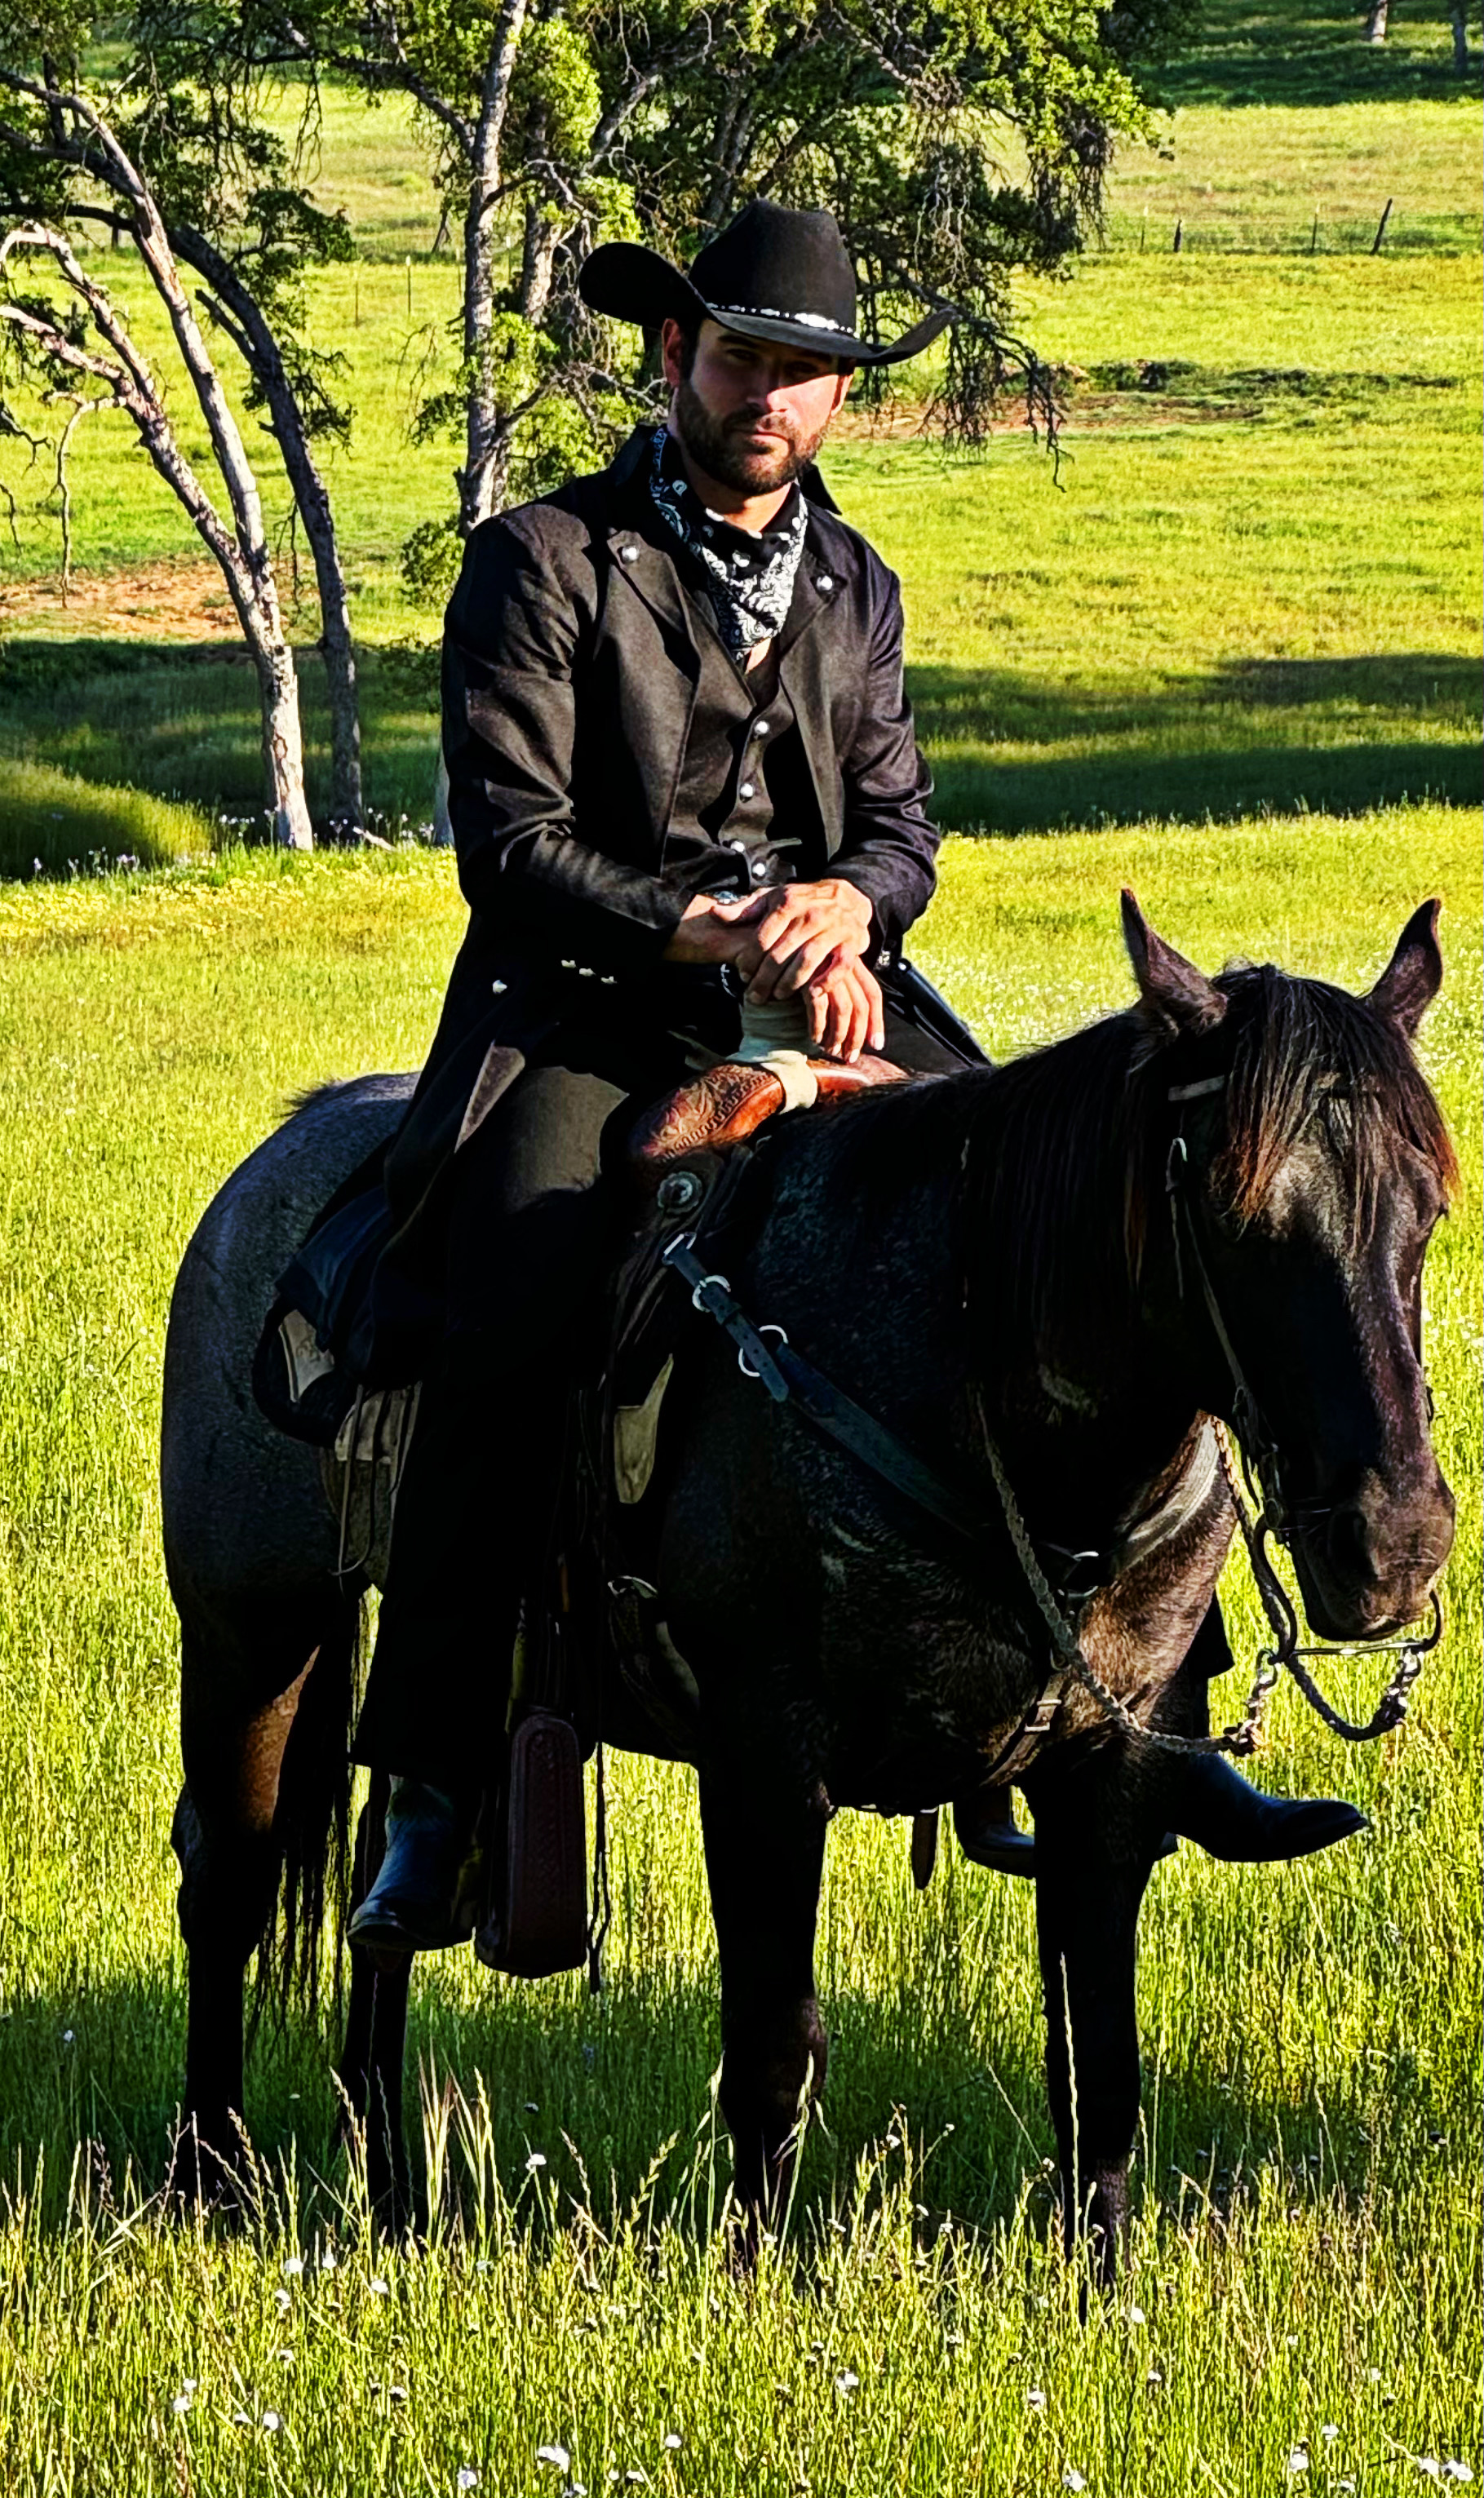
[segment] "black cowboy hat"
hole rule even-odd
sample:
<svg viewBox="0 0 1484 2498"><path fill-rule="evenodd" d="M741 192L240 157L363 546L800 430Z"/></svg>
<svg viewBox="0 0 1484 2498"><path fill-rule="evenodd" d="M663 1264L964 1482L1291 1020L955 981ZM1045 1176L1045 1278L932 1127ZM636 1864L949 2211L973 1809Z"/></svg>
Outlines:
<svg viewBox="0 0 1484 2498"><path fill-rule="evenodd" d="M952 310L936 310L891 344L876 345L855 334L855 274L837 223L826 210L793 209L758 198L697 254L687 273L645 245L623 241L601 245L586 260L579 276L579 291L590 309L654 330L667 317L683 321L709 316L730 332L763 341L794 346L855 366L884 366L906 360L929 344L952 319Z"/></svg>

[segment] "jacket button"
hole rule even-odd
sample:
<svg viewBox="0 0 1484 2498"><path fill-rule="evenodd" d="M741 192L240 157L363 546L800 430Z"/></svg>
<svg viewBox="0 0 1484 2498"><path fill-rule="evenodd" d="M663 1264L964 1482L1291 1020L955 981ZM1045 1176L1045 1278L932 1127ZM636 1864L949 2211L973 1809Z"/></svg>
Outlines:
<svg viewBox="0 0 1484 2498"><path fill-rule="evenodd" d="M816 584L817 589L823 593L826 593L832 591L835 585L833 576L826 573L818 577Z"/></svg>
<svg viewBox="0 0 1484 2498"><path fill-rule="evenodd" d="M637 560L639 550L636 544L629 542L621 546L619 550L621 560L628 564Z"/></svg>
<svg viewBox="0 0 1484 2498"><path fill-rule="evenodd" d="M756 785L750 782L743 782L739 787L739 797L743 800L750 800L756 795Z"/></svg>
<svg viewBox="0 0 1484 2498"><path fill-rule="evenodd" d="M754 724L753 733L757 738L764 738L769 732L769 722L765 720L759 720Z"/></svg>

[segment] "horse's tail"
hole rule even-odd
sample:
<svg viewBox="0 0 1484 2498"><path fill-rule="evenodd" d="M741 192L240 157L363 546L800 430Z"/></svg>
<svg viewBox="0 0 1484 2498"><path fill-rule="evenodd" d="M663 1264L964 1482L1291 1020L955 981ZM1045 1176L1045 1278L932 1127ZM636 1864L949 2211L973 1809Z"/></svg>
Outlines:
<svg viewBox="0 0 1484 2498"><path fill-rule="evenodd" d="M312 2012L318 2004L325 1973L324 1940L327 1922L334 1932L334 1995L338 2005L340 1986L340 1944L348 1906L352 1858L350 1813L353 1773L348 1742L359 1696L363 1608L359 1593L339 1591L311 1668L303 1685L281 1765L274 1830L282 1849L277 1901L259 1951L252 2012L254 2026L265 2012L280 2023L296 2002Z"/></svg>

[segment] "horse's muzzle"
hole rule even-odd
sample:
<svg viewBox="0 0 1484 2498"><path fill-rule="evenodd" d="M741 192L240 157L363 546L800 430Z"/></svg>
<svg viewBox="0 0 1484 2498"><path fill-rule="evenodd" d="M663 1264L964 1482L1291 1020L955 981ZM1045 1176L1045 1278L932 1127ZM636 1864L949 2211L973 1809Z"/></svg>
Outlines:
<svg viewBox="0 0 1484 2498"><path fill-rule="evenodd" d="M1454 1539L1455 1501L1445 1481L1435 1465L1429 1481L1403 1493L1370 1472L1351 1498L1336 1506L1310 1530L1294 1536L1294 1558L1309 1624L1321 1638L1348 1641L1388 1637L1422 1616Z"/></svg>

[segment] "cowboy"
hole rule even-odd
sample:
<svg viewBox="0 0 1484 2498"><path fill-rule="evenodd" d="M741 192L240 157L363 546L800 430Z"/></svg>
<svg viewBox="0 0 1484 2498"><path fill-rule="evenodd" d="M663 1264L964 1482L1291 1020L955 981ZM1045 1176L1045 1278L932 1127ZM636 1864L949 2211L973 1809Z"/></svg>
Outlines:
<svg viewBox="0 0 1484 2498"><path fill-rule="evenodd" d="M378 1277L379 1342L395 1344L405 1279L435 1241L441 1344L425 1373L355 1756L393 1777L387 1855L351 1934L380 1946L430 1948L454 1938L449 1910L488 1760L499 1758L524 1562L550 1504L564 1361L607 1237L598 1166L604 1128L625 1101L649 1101L738 1044L743 1009L790 1023L811 1049L848 1062L878 1052L911 1072L944 1072L982 1060L972 1037L900 955L932 892L938 836L924 813L930 787L903 689L903 616L896 578L834 507L813 464L856 368L899 363L928 345L951 316L939 311L886 347L856 334L855 272L832 215L756 201L682 272L650 248L614 242L589 257L579 282L590 307L658 332L670 407L663 423L640 425L611 466L473 531L446 621L441 699L449 810L470 919L431 1053L385 1174L398 1231Z"/></svg>

